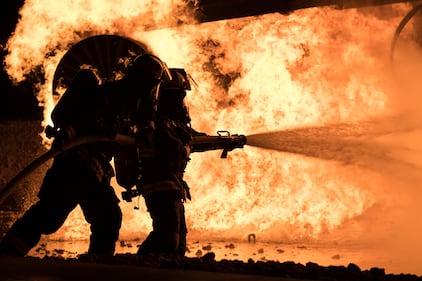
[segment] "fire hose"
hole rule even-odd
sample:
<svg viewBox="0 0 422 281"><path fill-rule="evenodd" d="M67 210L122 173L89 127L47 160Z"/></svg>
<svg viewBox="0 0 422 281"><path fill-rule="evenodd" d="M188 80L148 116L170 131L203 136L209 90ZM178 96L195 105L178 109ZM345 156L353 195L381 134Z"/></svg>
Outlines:
<svg viewBox="0 0 422 281"><path fill-rule="evenodd" d="M117 134L114 138L103 136L89 136L77 137L72 139L62 146L48 151L33 161L8 182L4 188L0 190L0 206L5 201L12 192L14 187L22 180L47 161L62 153L78 146L91 143L108 142L113 142L126 145L135 145L136 141L135 138L125 135ZM236 148L242 148L246 143L246 136L242 135L232 135L227 131L218 131L218 135L216 136L201 135L193 137L192 146L192 152L202 152L211 150L224 149L221 158L226 158L228 152ZM150 156L150 151L146 153Z"/></svg>
<svg viewBox="0 0 422 281"><path fill-rule="evenodd" d="M117 134L115 138L112 138L104 136L88 136L78 137L71 140L62 146L55 149L51 149L37 158L28 165L22 170L14 177L7 184L4 188L0 190L0 206L4 201L11 193L16 185L17 184L35 170L43 164L49 160L62 153L78 146L91 143L106 142L115 142L129 144L135 144L134 138L129 137L124 135Z"/></svg>

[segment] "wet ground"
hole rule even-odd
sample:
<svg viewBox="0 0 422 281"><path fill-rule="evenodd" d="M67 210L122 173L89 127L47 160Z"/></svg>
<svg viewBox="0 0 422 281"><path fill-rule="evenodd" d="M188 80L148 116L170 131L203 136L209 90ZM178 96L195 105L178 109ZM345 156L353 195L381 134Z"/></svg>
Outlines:
<svg viewBox="0 0 422 281"><path fill-rule="evenodd" d="M340 256L347 251L336 249L325 249L294 245L277 245L262 243L238 243L210 242L204 243L197 241L189 243L189 252L187 257L175 259L163 256L156 256L140 258L135 255L137 241L119 243L116 255L112 259L100 260L78 255L86 249L87 243L83 241L64 242L44 240L38 247L34 248L29 257L19 258L0 256L0 280L52 280L92 280L95 276L95 280L138 280L142 275L142 280L216 280L236 281L241 280L274 280L287 281L295 280L299 281L310 280L349 280L370 281L375 280L400 281L422 280L422 277L414 274L392 274L379 267L363 268L354 263L348 263L347 260L353 258L352 254L359 259L359 251L348 251L351 255L347 257ZM320 262L323 256L327 257L334 252L340 253L332 256L325 261L332 265L326 266L312 261L311 254L318 254ZM281 260L285 257L285 261L269 260L275 256ZM302 257L306 262L298 262Z"/></svg>
<svg viewBox="0 0 422 281"><path fill-rule="evenodd" d="M418 261L412 262L411 259L396 259L391 257L388 253L387 249L380 249L370 248L369 245L355 245L357 243L325 245L317 244L275 243L235 241L192 240L188 242L188 251L186 256L190 258L200 258L210 253L215 254L215 261L228 260L237 260L245 262L251 259L255 262L265 262L269 261L284 262L290 261L305 265L309 262L315 263L322 266L347 266L350 264L355 264L362 270L369 270L372 268L383 268L387 274L415 274L422 277L422 267L418 267ZM30 252L30 256L42 258L46 256L51 257L76 258L80 254L85 253L88 246L87 241L53 241L45 239ZM140 241L119 241L116 250L116 254L135 254Z"/></svg>

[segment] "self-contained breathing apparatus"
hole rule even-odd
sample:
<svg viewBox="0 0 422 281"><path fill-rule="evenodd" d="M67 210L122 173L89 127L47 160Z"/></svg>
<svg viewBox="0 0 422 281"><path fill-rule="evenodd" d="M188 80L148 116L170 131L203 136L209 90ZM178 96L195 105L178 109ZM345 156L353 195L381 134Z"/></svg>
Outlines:
<svg viewBox="0 0 422 281"><path fill-rule="evenodd" d="M185 129L190 127L190 118L184 100L187 90L191 89L187 74L184 69L170 69L171 79L161 83L157 101L156 116L157 127L156 134L151 153L146 153L145 149L141 147L126 146L124 150L120 150L114 158L114 162L116 173L116 179L119 185L123 186L127 190L122 193L122 198L129 202L131 198L140 194L141 190L145 190L145 180L157 171L153 167L164 148L169 154L176 153L172 156L169 156L168 160L162 163L178 162L178 153L172 149L177 149L178 145L173 148L163 147L161 138L167 139L167 141L175 140L179 140L184 143L189 144L192 138L189 130ZM171 145L168 142L166 146ZM135 189L131 188L135 185Z"/></svg>
<svg viewBox="0 0 422 281"><path fill-rule="evenodd" d="M144 54L136 57L128 67L126 72L122 79L113 81L107 81L101 84L91 70L81 70L73 80L51 114L54 127L48 126L45 131L48 138L54 137L53 149L58 146L62 147L65 142L69 142L74 137L90 135L106 136L110 138L109 142L110 161L114 155L118 174L117 181L122 187L129 188L133 186L138 175L138 150L142 148L144 155L150 148L145 139L146 135L154 130L155 115L159 83L171 80L171 75L166 65L158 58L149 54ZM123 135L127 138L122 142L117 144L116 140L121 140ZM133 141L127 140L132 137Z"/></svg>

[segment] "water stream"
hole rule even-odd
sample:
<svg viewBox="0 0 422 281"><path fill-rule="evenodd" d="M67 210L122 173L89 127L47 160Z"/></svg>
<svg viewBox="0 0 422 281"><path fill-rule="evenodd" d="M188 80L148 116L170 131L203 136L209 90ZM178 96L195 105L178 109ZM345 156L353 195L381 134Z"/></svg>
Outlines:
<svg viewBox="0 0 422 281"><path fill-rule="evenodd" d="M335 161L343 165L353 165L379 173L387 173L407 181L418 179L421 166L419 160L422 152L421 147L415 138L415 134L420 134L420 127L414 123L404 123L401 118L390 118L382 120L378 120L349 124L335 124L323 126L313 126L247 135L247 145L280 152L291 153L324 160Z"/></svg>

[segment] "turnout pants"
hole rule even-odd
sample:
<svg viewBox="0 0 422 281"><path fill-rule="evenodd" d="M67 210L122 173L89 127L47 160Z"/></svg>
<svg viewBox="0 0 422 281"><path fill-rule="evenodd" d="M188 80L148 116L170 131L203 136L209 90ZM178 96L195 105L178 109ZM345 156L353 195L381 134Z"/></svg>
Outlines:
<svg viewBox="0 0 422 281"><path fill-rule="evenodd" d="M119 200L110 184L110 177L105 173L101 178L91 170L84 160L73 156L67 156L59 160L55 159L52 166L47 172L38 195L39 200L26 211L23 216L14 223L0 244L0 254L24 256L39 242L42 235L55 233L63 224L70 213L79 205L86 220L90 225L90 242L88 253L96 255L113 255L115 250L115 244L118 239L122 217L122 213L119 204Z"/></svg>
<svg viewBox="0 0 422 281"><path fill-rule="evenodd" d="M172 190L167 190L165 191L158 191L144 196L147 209L152 219L153 229L140 246L137 253L139 255L144 255L152 253L161 254L172 254L184 256L186 251L186 243L187 229L185 219L185 214L184 205L180 195L180 191Z"/></svg>

